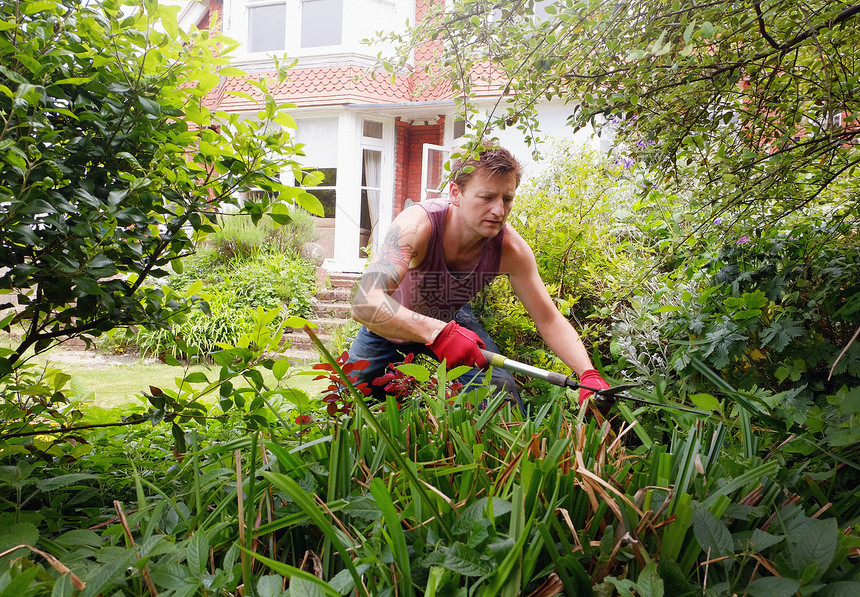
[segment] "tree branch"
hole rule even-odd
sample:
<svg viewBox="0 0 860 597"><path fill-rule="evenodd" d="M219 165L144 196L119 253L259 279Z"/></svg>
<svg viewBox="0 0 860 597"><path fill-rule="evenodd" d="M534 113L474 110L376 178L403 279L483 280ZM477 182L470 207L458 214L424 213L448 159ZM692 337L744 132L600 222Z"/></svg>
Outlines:
<svg viewBox="0 0 860 597"><path fill-rule="evenodd" d="M763 15L760 6L761 2L760 0L754 3L755 12L756 12L759 30L762 36L773 48L778 50L781 49L779 44L773 39L767 31L764 24L763 19Z"/></svg>

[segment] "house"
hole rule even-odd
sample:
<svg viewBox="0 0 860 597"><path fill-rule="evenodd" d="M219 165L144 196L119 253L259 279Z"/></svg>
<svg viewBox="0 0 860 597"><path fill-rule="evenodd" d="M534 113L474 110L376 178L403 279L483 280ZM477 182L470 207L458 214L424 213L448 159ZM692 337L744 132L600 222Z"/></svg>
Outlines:
<svg viewBox="0 0 860 597"><path fill-rule="evenodd" d="M373 47L361 42L381 31L399 32L424 17L431 3L445 0L204 0L187 3L180 14L181 22L202 28L221 27L226 35L242 44L233 63L247 72L263 74L274 71L273 55L297 60L287 79L274 93L276 100L297 105L290 112L297 122L296 140L305 145L305 164L322 172L326 176L320 185L309 190L324 204L326 217L319 222L320 241L327 254L326 268L331 271L360 272L367 258L366 248L377 249L395 215L413 202L440 194L445 159L466 131L464 121L457 118L454 94L447 85L430 85L420 65L432 59L433 44L427 44L414 52L412 72L400 75L392 81L387 74L376 77L367 76L379 52L394 51L377 42ZM257 107L229 91L251 91L242 88L239 79L225 78L211 99L211 108L253 116ZM572 138L572 131L564 125L571 107L548 103L539 110L544 133ZM541 167L531 160L531 152L516 129L492 132L526 165L526 176ZM489 112L497 103L501 81L493 81L493 72L483 72L486 82L479 88L478 107ZM585 140L589 132L578 133Z"/></svg>

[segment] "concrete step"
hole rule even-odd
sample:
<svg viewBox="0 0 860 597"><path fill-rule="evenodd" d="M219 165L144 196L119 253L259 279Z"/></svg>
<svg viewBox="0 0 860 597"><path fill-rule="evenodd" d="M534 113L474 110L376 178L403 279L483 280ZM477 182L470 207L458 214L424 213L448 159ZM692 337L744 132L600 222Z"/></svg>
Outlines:
<svg viewBox="0 0 860 597"><path fill-rule="evenodd" d="M297 365L314 364L322 361L317 351L308 349L294 347L290 347L283 352L282 356L288 359Z"/></svg>
<svg viewBox="0 0 860 597"><path fill-rule="evenodd" d="M351 287L335 287L335 288L318 291L315 296L319 302L350 302L352 297Z"/></svg>
<svg viewBox="0 0 860 597"><path fill-rule="evenodd" d="M361 274L349 273L336 273L328 273L328 281L333 288L351 288L361 279Z"/></svg>
<svg viewBox="0 0 860 597"><path fill-rule="evenodd" d="M346 320L350 318L350 303L340 303L318 302L313 304L314 317L311 319L314 320L321 318L337 318Z"/></svg>
<svg viewBox="0 0 860 597"><path fill-rule="evenodd" d="M350 322L352 320L338 317L314 317L309 320L318 325L315 331L322 334L330 334L338 328ZM302 328L290 328L288 327L283 330L286 335L293 332L305 334L304 333Z"/></svg>
<svg viewBox="0 0 860 597"><path fill-rule="evenodd" d="M285 334L284 333L283 340L285 343L289 343L291 347L304 349L306 348L314 350L316 346L308 334L303 331L297 331ZM325 333L317 332L316 334L318 338L325 346L329 345L332 339L331 335Z"/></svg>

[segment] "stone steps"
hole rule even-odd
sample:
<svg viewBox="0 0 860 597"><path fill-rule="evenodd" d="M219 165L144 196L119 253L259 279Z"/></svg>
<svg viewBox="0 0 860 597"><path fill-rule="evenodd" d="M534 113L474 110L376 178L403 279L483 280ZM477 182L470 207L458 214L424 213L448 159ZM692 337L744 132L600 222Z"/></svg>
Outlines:
<svg viewBox="0 0 860 597"><path fill-rule="evenodd" d="M309 319L318 326L315 330L317 336L326 348L333 352L334 348L333 334L342 326L350 321L350 303L354 287L360 278L360 274L329 273L331 274L322 274L319 278L327 281L326 287L317 292L314 298L313 310L315 314ZM320 356L316 346L305 330L287 330L284 336L284 343L288 342L291 346L283 354L288 358L301 363L319 362Z"/></svg>

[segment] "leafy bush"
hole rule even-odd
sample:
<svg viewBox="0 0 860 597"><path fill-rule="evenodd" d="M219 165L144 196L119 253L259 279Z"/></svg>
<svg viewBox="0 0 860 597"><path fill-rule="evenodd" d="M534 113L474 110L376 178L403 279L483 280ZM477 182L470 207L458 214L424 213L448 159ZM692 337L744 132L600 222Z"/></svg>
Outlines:
<svg viewBox="0 0 860 597"><path fill-rule="evenodd" d="M260 253L285 253L295 255L302 244L314 240L316 236L314 216L299 207L292 207L281 217L288 221L282 225L276 225L271 219L264 219L254 222L250 216L241 213L227 214L219 216L217 230L205 238L204 247L212 247L223 263L251 258Z"/></svg>
<svg viewBox="0 0 860 597"><path fill-rule="evenodd" d="M189 311L185 317L175 319L169 327L139 329L133 342L142 354L161 356L167 354L179 358L195 355L205 358L217 351L220 343L234 344L239 337L252 329L258 308L279 310L282 320L291 316L306 317L312 314L312 298L315 291L315 270L312 265L296 257L276 252L257 252L251 257L222 264L212 251L205 251L187 260L184 271L169 278L167 288L181 294L194 294L205 301L205 307Z"/></svg>
<svg viewBox="0 0 860 597"><path fill-rule="evenodd" d="M802 380L810 388L837 387L844 383L857 384L860 379L860 345L852 345L833 369L831 378L830 369L860 323L860 242L849 228L822 228L809 221L785 231L759 230L741 235L722 246L709 268L713 275L699 296L690 296L673 322L673 337L694 342L680 349L674 357L675 368L683 372L692 356L698 356L724 374L729 382L741 388L763 385L775 389L788 389Z"/></svg>
<svg viewBox="0 0 860 597"><path fill-rule="evenodd" d="M219 75L244 76L229 65L233 42L214 32L184 32L178 27L175 8L111 0L95 3L70 0L35 2L0 2L0 110L4 123L0 136L0 203L3 207L0 247L0 288L15 298L18 309L3 301L0 330L22 329L20 345L13 351L0 353L0 375L7 373L29 348L40 353L66 338L81 337L88 341L115 327L160 324L189 305L167 302L151 280L166 276L170 265L192 250L197 237L213 230L216 209L237 204L238 192L256 187L264 191L241 207L257 221L270 209L281 220L287 205L272 205L270 195L288 191L295 201L315 210L319 204L313 196L279 183L280 170L294 167L290 120L268 93L266 78L245 77L260 94L260 119L218 115L217 128L204 99L219 83Z"/></svg>

